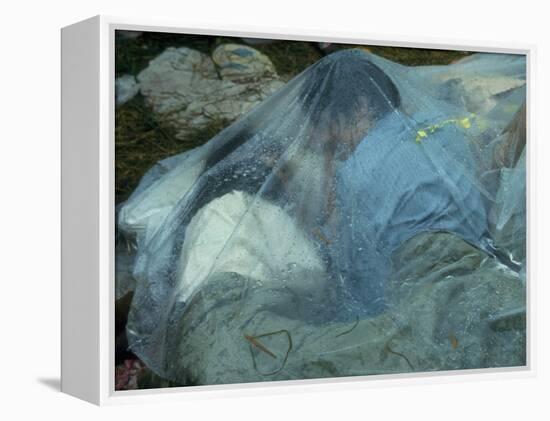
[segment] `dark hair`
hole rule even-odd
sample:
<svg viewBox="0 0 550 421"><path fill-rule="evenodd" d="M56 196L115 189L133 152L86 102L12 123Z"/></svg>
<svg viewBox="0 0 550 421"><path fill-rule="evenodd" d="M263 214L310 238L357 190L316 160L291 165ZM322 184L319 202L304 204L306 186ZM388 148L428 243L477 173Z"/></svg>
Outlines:
<svg viewBox="0 0 550 421"><path fill-rule="evenodd" d="M306 110L311 108L312 112L307 116L313 120L313 124L322 124L327 112L333 115L339 115L350 121L359 113L366 114L371 121L376 121L400 105L400 96L397 88L388 75L372 62L367 54L358 49L349 49L330 54L311 67L311 75L304 84L301 93L301 101Z"/></svg>
<svg viewBox="0 0 550 421"><path fill-rule="evenodd" d="M392 81L379 67L372 63L368 55L359 49L348 49L331 54L318 61L293 80L303 80L297 92L297 100L303 110L309 126L319 131L328 133L332 127L342 132L359 122L367 119L371 124L401 105L398 90ZM206 170L210 169L250 139L268 119L272 109L260 106L256 109L252 123L244 116L239 126L233 125L226 129L229 139L212 150L206 161ZM315 146L329 149L338 147L334 142L324 142ZM234 128L234 133L228 132Z"/></svg>

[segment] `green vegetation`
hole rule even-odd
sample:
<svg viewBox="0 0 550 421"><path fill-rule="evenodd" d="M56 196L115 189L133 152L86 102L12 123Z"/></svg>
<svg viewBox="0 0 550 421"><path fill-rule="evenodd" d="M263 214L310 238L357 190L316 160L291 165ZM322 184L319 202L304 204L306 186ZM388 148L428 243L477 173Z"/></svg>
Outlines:
<svg viewBox="0 0 550 421"><path fill-rule="evenodd" d="M146 171L154 165L157 161L191 149L205 143L229 124L225 120L214 120L205 128L192 130L186 139L177 139L175 131L169 123L159 115L154 113L143 97L139 94L130 101L117 109L115 113L115 173L115 196L117 204L125 200L135 188Z"/></svg>
<svg viewBox="0 0 550 421"><path fill-rule="evenodd" d="M446 65L472 54L470 52L462 51L427 49L421 49L394 47L366 46L366 48L371 52L385 58L402 64L411 66L426 65Z"/></svg>

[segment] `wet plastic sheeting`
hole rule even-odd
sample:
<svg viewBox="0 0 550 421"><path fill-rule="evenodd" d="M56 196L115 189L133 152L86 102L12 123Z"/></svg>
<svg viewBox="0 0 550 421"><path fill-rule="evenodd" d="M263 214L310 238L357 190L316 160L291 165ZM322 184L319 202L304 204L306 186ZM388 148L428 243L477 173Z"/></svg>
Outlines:
<svg viewBox="0 0 550 421"><path fill-rule="evenodd" d="M157 374L181 384L219 383L517 365L525 364L525 126L521 124L525 94L525 57L479 53L450 66L405 67L360 50L347 50L323 58L202 147L163 161L150 171L119 213L119 229L136 238L135 291L127 329L131 349Z"/></svg>

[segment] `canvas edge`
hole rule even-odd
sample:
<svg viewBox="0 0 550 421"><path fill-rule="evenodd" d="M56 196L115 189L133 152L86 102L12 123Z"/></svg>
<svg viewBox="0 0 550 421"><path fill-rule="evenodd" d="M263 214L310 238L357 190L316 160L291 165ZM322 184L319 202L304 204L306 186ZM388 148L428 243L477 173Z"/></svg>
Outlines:
<svg viewBox="0 0 550 421"><path fill-rule="evenodd" d="M533 220L533 211L531 190L532 158L534 151L532 123L534 68L536 46L527 44L503 44L491 41L467 41L452 39L432 39L416 37L383 37L370 34L323 30L304 30L297 28L261 28L243 25L193 24L158 19L97 16L99 23L100 59L99 114L99 172L97 180L99 184L99 314L99 353L100 357L99 398L95 403L110 404L169 401L185 399L209 399L214 397L243 396L305 392L422 384L438 384L484 380L522 378L536 376L534 348L535 339L533 334L536 321L533 301L535 287L532 277L532 249L533 239L530 227ZM270 38L310 41L323 41L419 48L429 48L519 54L525 54L527 58L528 146L527 152L528 166L527 182L528 220L528 241L527 298L528 302L527 353L527 366L519 367L372 376L226 385L199 386L190 388L173 388L131 391L114 391L114 384L114 198L114 30L144 30L148 31Z"/></svg>
<svg viewBox="0 0 550 421"><path fill-rule="evenodd" d="M99 389L101 368L99 354L100 347L99 316L99 239L98 235L99 187L98 147L100 143L99 125L100 121L99 110L100 101L99 66L100 53L99 36L100 19L96 17L61 29L61 391L93 403L100 403Z"/></svg>

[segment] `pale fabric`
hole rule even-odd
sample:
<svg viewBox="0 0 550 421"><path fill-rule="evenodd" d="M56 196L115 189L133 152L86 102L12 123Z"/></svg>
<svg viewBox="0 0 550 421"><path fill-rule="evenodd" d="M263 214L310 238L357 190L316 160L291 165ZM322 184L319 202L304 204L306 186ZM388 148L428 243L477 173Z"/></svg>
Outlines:
<svg viewBox="0 0 550 421"><path fill-rule="evenodd" d="M187 228L179 262L179 286L178 301L188 301L210 274L224 272L231 272L240 274L260 283L278 283L285 275L290 283L301 272L323 272L323 263L316 249L296 223L284 210L262 199L253 197L240 191L234 191L211 202L200 210L193 218ZM299 293L323 288L324 277L299 277L300 282L289 286Z"/></svg>
<svg viewBox="0 0 550 421"><path fill-rule="evenodd" d="M122 207L119 214L119 225L124 231L137 234L143 234L147 240L153 235L177 202L189 191L203 171L204 167L204 154L198 149L187 153L182 163L171 170L156 180L149 186L131 197Z"/></svg>

